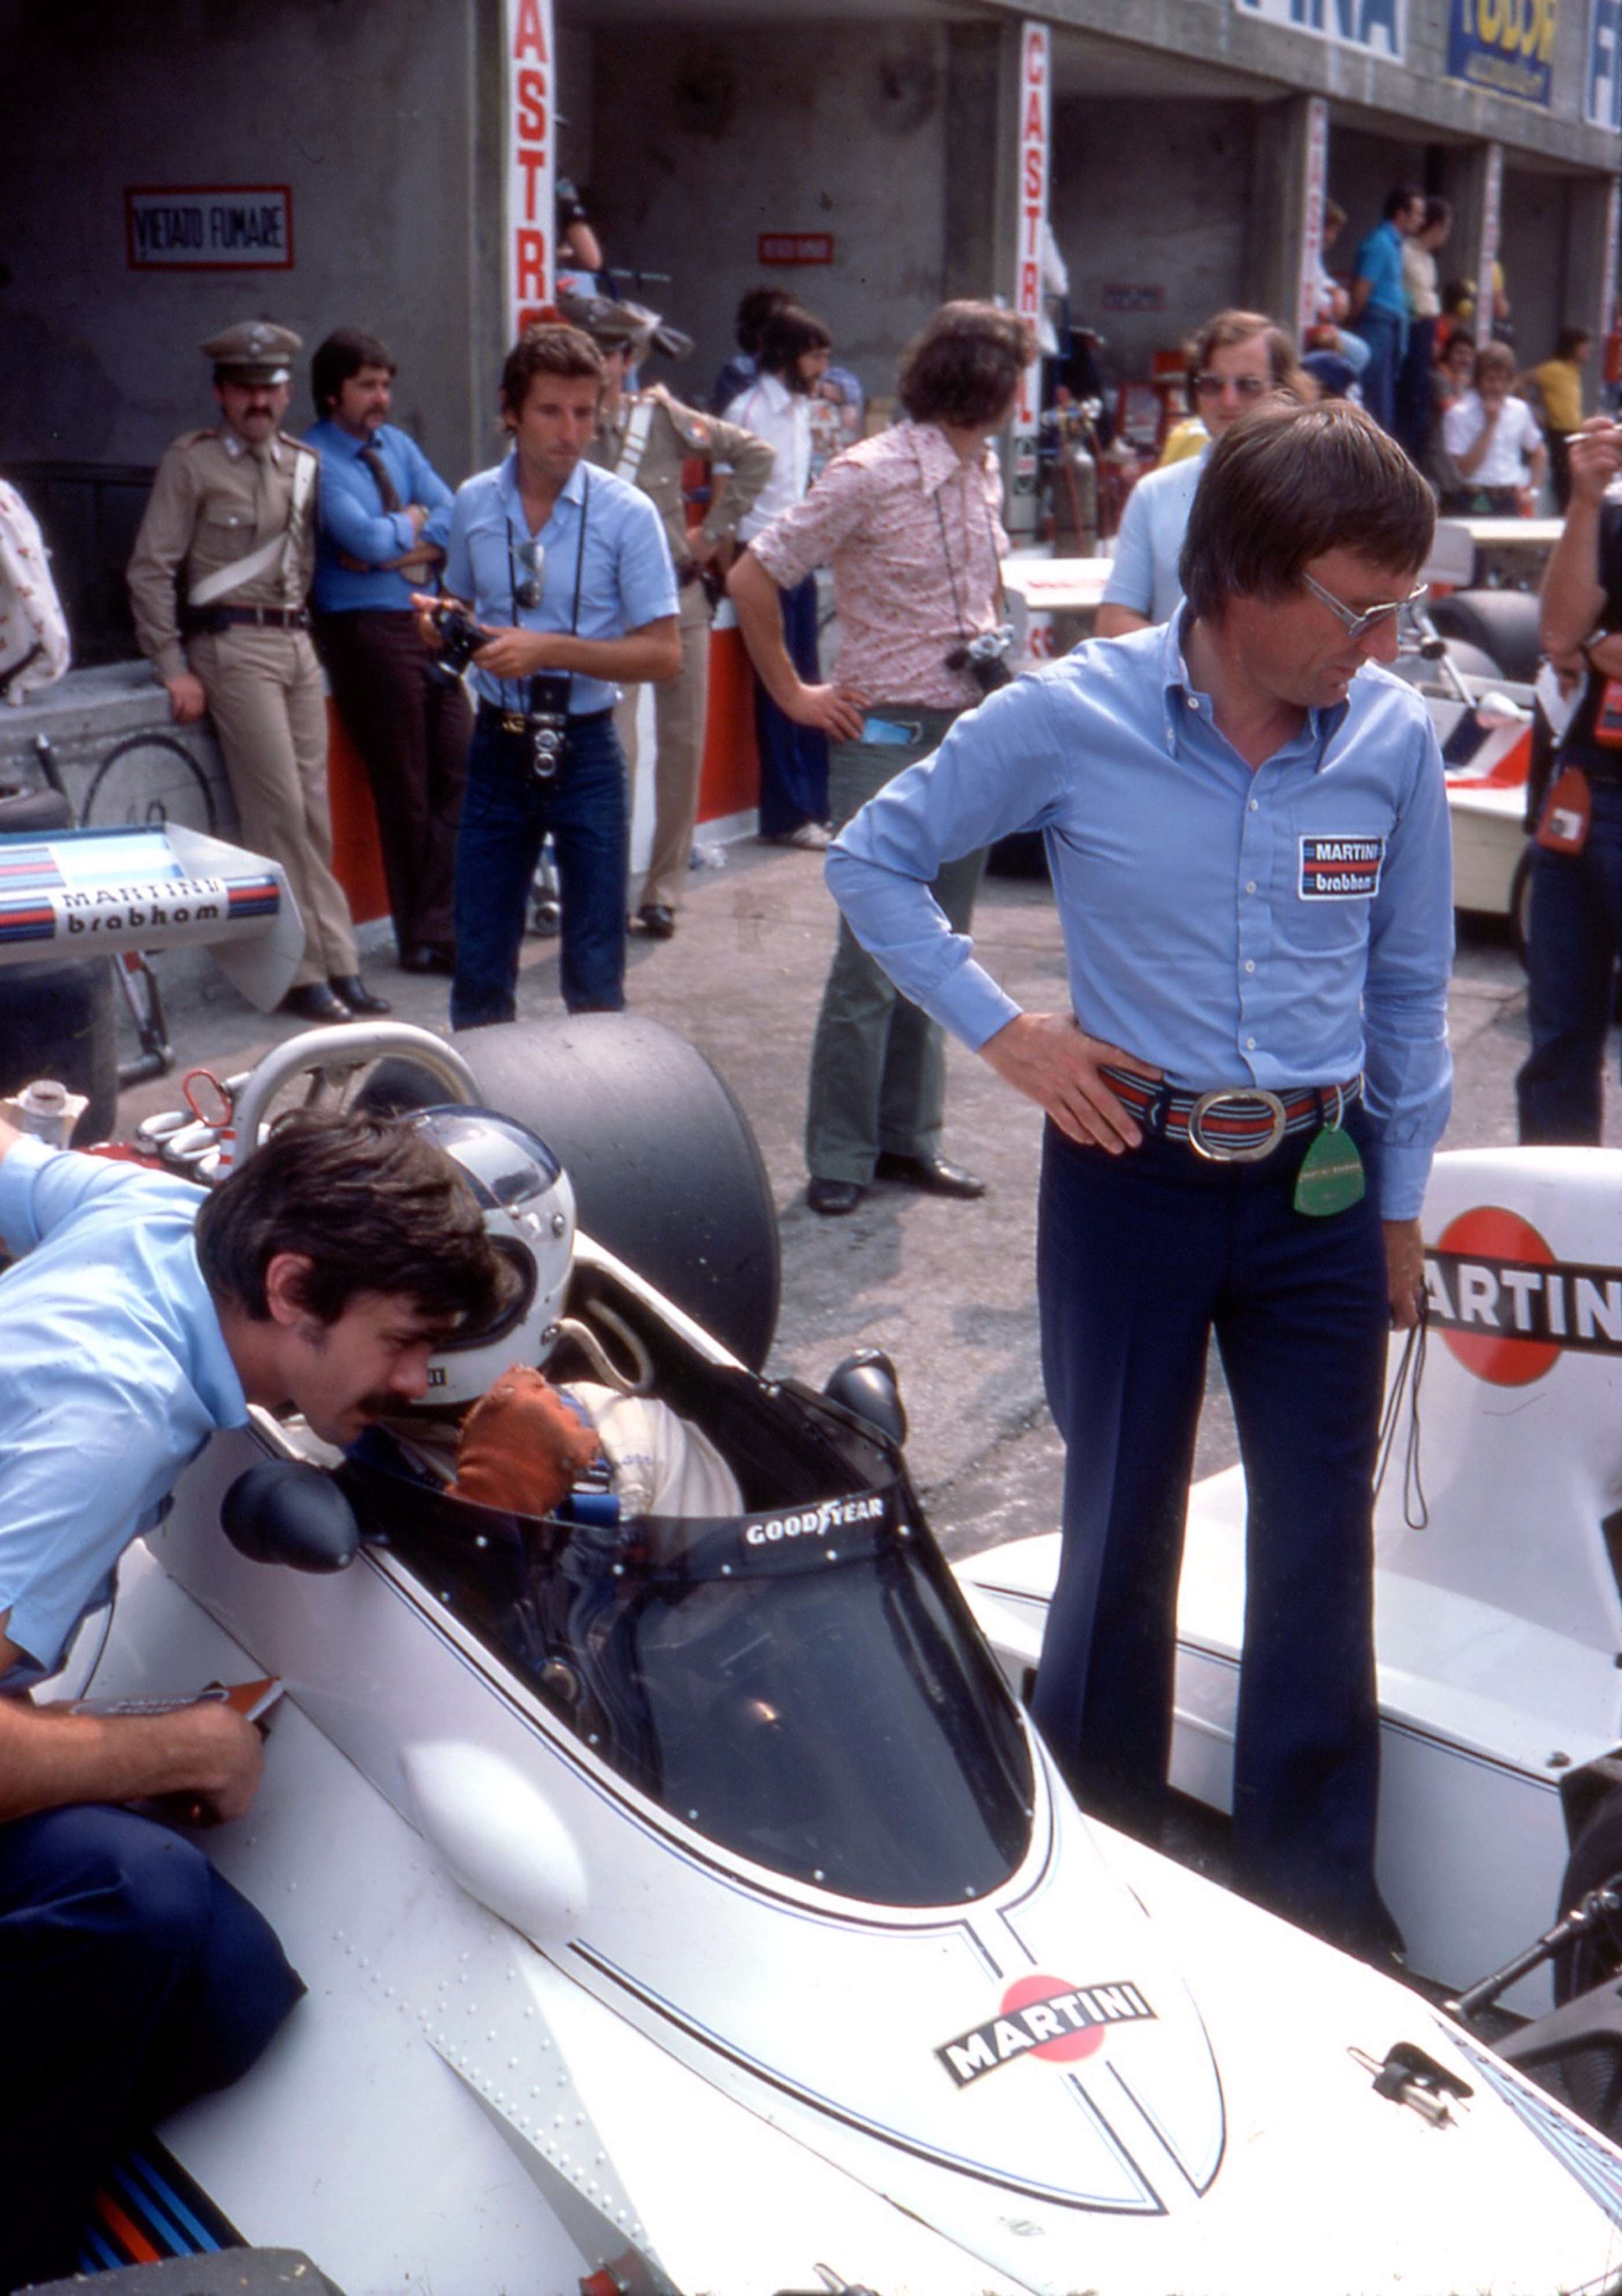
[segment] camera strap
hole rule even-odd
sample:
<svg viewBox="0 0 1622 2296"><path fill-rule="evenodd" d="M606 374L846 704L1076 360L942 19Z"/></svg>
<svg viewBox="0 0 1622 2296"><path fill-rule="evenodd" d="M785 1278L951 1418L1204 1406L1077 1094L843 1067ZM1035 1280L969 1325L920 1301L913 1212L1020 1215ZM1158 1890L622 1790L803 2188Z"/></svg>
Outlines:
<svg viewBox="0 0 1622 2296"><path fill-rule="evenodd" d="M577 553L570 622L568 636L578 636L583 582L584 556L589 522L590 472L588 465L581 464L583 481L580 506L581 521ZM520 627L516 574L517 559L513 545L510 512L507 524L511 614L513 627ZM528 681L524 700L526 709L534 708L533 695L528 689ZM572 692L573 672L556 673L567 677ZM505 684L504 680L504 706L505 699Z"/></svg>
<svg viewBox="0 0 1622 2296"><path fill-rule="evenodd" d="M959 652L966 662L971 636L966 626L954 572L939 488L936 489L932 496L939 530L943 561L953 603L954 617L960 642ZM1006 620L1005 594L991 520L991 512L981 489L979 496L985 512L988 541L995 570L995 595L1001 620ZM965 562L965 583L966 586L972 569ZM963 665L953 660L947 665L957 668ZM965 516L965 536L967 540L967 520Z"/></svg>

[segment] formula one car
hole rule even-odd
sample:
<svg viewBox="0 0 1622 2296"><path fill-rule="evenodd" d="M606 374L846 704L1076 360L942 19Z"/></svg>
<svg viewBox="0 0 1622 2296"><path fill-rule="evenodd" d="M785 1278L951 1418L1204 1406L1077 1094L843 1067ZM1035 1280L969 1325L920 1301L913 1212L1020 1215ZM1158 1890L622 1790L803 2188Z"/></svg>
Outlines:
<svg viewBox="0 0 1622 2296"><path fill-rule="evenodd" d="M483 1103L569 1144L583 1213L549 1372L606 1365L699 1431L736 1481L732 1513L630 1515L571 1500L542 1518L471 1505L422 1473L405 1441L373 1437L346 1459L262 1414L199 1458L161 1526L127 1556L111 1621L81 1633L52 1695L141 1696L270 1676L283 1682L254 1810L209 1836L210 1855L275 1923L310 1991L246 2079L167 2125L162 2174L139 2173L170 2234L298 2246L350 2296L1043 2296L1538 2291L1622 2287L1622 2153L1416 1995L1085 1817L1069 1797L983 1642L907 1482L899 1395L882 1359L849 1360L820 1393L764 1375L775 1283L768 1201L747 1128L713 1073L666 1030L618 1016L479 1031L453 1045L395 1025L314 1032L279 1049L233 1096L237 1158L302 1067L335 1090L387 1053L370 1095ZM145 1142L202 1177L220 1143L160 1122ZM630 1188L593 1191L589 1163L635 1158L652 1132L663 1157ZM633 1261L639 1219L668 1262L661 1290Z"/></svg>
<svg viewBox="0 0 1622 2296"><path fill-rule="evenodd" d="M1588 1148L1454 1152L1438 1157L1426 1201L1428 1327L1412 1351L1393 1350L1384 1473L1376 1505L1376 1617L1383 1752L1378 1879L1405 1934L1413 1969L1457 1991L1495 1972L1498 1982L1471 1988L1539 2021L1506 2046L1518 2060L1561 2078L1613 2129L1622 2126L1622 2037L1607 2024L1622 1967L1622 1904L1615 1891L1545 1949L1520 1950L1622 1871L1622 1513L1618 1491L1618 1400L1622 1391L1622 1153ZM1235 1468L1197 1485L1190 1502L1180 1607L1173 1785L1216 1808L1228 1808L1244 1592L1242 1470ZM1056 1533L982 1554L959 1570L977 1617L1016 1683L1036 1664L1059 1551ZM1567 2005L1597 1985L1585 2018Z"/></svg>

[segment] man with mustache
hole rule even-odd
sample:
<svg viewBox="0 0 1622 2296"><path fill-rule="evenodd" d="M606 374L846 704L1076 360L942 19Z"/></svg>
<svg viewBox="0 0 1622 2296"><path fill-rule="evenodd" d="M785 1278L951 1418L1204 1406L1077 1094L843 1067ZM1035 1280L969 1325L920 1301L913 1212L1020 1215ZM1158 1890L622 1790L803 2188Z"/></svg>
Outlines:
<svg viewBox="0 0 1622 2296"><path fill-rule="evenodd" d="M0 1120L0 1246L17 1259L0 1276L7 1375L0 1386L0 2000L11 2076L0 2111L0 2290L71 2272L94 2185L125 2139L197 2096L230 2084L253 2063L304 1990L264 1918L218 1874L190 1837L127 1806L139 1801L191 1825L239 1819L252 1802L262 1763L258 1732L227 1705L208 1702L152 1716L86 1716L30 1703L26 1693L57 1669L83 1617L106 1598L121 1553L160 1516L174 1481L217 1430L244 1426L250 1404L299 1412L325 1440L349 1445L371 1422L424 1396L433 1349L501 1308L510 1280L453 1162L416 1131L367 1118L303 1114L286 1121L210 1196L174 1177L46 1147Z"/></svg>

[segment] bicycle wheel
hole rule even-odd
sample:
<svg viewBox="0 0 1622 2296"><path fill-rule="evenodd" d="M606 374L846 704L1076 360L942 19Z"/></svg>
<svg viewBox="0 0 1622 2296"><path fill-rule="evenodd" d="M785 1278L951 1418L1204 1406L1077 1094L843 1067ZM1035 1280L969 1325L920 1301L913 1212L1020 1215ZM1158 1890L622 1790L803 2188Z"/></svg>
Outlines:
<svg viewBox="0 0 1622 2296"><path fill-rule="evenodd" d="M83 827L152 827L173 824L212 835L217 827L215 803L206 775L184 743L161 732L143 731L127 736L111 748L96 768L87 790L81 817Z"/></svg>

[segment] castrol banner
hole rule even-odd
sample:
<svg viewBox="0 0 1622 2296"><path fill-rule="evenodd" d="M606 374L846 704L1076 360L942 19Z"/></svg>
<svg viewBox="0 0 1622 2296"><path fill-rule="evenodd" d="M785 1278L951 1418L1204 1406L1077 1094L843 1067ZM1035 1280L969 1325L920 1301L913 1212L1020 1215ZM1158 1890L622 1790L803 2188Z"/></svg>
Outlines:
<svg viewBox="0 0 1622 2296"><path fill-rule="evenodd" d="M1042 314L1044 245L1049 209L1051 49L1047 27L1029 20L1021 26L1019 94L1017 226L1014 309L1036 328ZM1021 378L1012 430L1012 504L1033 504L1036 491L1041 362L1037 358ZM1018 519L1017 523L1028 526L1030 518Z"/></svg>
<svg viewBox="0 0 1622 2296"><path fill-rule="evenodd" d="M505 176L504 233L504 297L512 342L551 305L555 287L555 83L553 24L551 0L503 0L505 69L504 84Z"/></svg>

